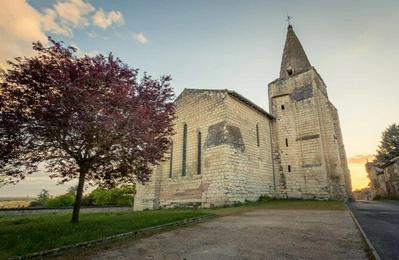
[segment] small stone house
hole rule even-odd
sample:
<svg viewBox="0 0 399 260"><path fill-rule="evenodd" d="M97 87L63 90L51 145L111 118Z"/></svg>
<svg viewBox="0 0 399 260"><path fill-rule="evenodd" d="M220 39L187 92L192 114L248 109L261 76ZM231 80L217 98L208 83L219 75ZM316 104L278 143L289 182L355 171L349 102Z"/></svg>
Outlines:
<svg viewBox="0 0 399 260"><path fill-rule="evenodd" d="M372 198L379 197L385 197L387 194L383 169L380 167L384 164L376 162L375 162L369 162L365 165L370 181L371 194Z"/></svg>
<svg viewBox="0 0 399 260"><path fill-rule="evenodd" d="M366 170L368 174L370 181L372 193L373 198L374 197L399 198L399 156L385 162L374 162L366 164Z"/></svg>
<svg viewBox="0 0 399 260"><path fill-rule="evenodd" d="M399 198L399 156L398 156L385 163L383 167L384 169L385 180L386 184L387 194L390 197L394 197Z"/></svg>

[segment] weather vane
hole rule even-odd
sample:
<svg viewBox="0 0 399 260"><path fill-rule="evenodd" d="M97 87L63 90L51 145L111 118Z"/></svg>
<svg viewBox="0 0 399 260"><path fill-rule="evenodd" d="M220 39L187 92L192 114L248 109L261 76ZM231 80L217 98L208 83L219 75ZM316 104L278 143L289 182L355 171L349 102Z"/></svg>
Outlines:
<svg viewBox="0 0 399 260"><path fill-rule="evenodd" d="M287 13L287 20L288 26L293 26L291 24L291 20L293 17L288 15Z"/></svg>

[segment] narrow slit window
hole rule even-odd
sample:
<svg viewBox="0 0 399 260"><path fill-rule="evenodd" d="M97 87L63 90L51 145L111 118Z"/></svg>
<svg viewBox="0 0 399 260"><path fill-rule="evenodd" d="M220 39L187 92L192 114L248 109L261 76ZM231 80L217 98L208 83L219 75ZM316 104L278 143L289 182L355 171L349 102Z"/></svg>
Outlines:
<svg viewBox="0 0 399 260"><path fill-rule="evenodd" d="M201 173L201 169L202 171L201 167L202 153L202 139L201 132L198 132L198 147L197 154L198 152L197 157L198 155L197 160L197 174L200 175Z"/></svg>
<svg viewBox="0 0 399 260"><path fill-rule="evenodd" d="M281 105L281 110L285 110L285 106L283 105Z"/></svg>
<svg viewBox="0 0 399 260"><path fill-rule="evenodd" d="M288 165L288 172L291 172L291 165Z"/></svg>
<svg viewBox="0 0 399 260"><path fill-rule="evenodd" d="M285 142L286 147L288 147L288 139L286 137Z"/></svg>
<svg viewBox="0 0 399 260"><path fill-rule="evenodd" d="M258 148L260 146L259 131L259 127L257 123L256 128L256 132L257 144Z"/></svg>
<svg viewBox="0 0 399 260"><path fill-rule="evenodd" d="M169 178L172 178L173 170L173 142L171 143L170 152L170 157L169 172Z"/></svg>
<svg viewBox="0 0 399 260"><path fill-rule="evenodd" d="M182 176L186 176L186 168L187 150L187 124L184 124L183 135L183 143L182 160Z"/></svg>

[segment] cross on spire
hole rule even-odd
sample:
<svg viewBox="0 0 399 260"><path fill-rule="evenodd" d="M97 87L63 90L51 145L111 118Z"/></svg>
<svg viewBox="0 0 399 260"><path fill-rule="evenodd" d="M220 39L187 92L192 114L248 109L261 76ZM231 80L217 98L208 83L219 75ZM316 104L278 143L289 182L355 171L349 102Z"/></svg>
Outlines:
<svg viewBox="0 0 399 260"><path fill-rule="evenodd" d="M293 17L288 15L287 13L287 20L286 20L288 24L288 27L292 27L291 21Z"/></svg>

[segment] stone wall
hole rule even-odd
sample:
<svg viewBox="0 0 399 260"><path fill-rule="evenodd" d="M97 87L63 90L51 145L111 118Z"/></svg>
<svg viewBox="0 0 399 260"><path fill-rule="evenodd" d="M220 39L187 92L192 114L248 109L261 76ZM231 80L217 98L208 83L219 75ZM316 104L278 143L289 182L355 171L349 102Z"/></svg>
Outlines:
<svg viewBox="0 0 399 260"><path fill-rule="evenodd" d="M249 200L252 201L256 200L262 195L266 195L273 196L275 192L274 173L273 169L272 154L271 123L271 119L261 112L257 111L233 97L229 97L227 101L228 112L227 115L227 123L238 127L246 149L238 149L230 148L227 155L229 170L227 171L226 178L228 182L226 193L227 201L232 202Z"/></svg>
<svg viewBox="0 0 399 260"><path fill-rule="evenodd" d="M384 171L382 167L383 163L375 162L367 162L365 166L369 178L371 183L371 194L373 199L377 196L381 197L385 197L387 194L387 190L385 184Z"/></svg>
<svg viewBox="0 0 399 260"><path fill-rule="evenodd" d="M351 178L347 160L345 148L344 146L342 133L339 120L338 112L336 108L332 106L330 102L332 109L332 114L335 132L335 134L338 146L338 150L340 159L340 161L343 171L344 178L345 182L344 183L346 188L346 192L349 197L352 192Z"/></svg>
<svg viewBox="0 0 399 260"><path fill-rule="evenodd" d="M386 192L388 197L393 198L399 198L399 157L395 157L397 158L392 159L389 163L385 165L384 169L384 173L386 188Z"/></svg>
<svg viewBox="0 0 399 260"><path fill-rule="evenodd" d="M186 90L175 100L176 109L175 134L173 137L172 153L167 154L164 162L163 162L154 170L151 182L145 185L138 185L138 189L135 201L135 210L140 210L146 208L151 208L180 206L180 204L205 205L216 205L223 204L224 200L224 176L227 162L223 157L228 144L213 145L206 145L208 128L218 123L226 120L227 114L226 105L224 101L227 97L227 93L216 91L206 91ZM187 127L186 166L185 176L183 176L183 145L184 127L185 123ZM201 133L201 146L202 150L201 159L201 174L198 173L198 133ZM152 200L152 204L146 202Z"/></svg>
<svg viewBox="0 0 399 260"><path fill-rule="evenodd" d="M270 195L274 192L272 162L271 158L270 117L265 112L259 111L236 97L226 90L191 90L187 89L176 99L176 109L175 134L173 138L173 151L165 156L165 161L154 169L151 182L145 185L138 185L135 201L135 210L150 209L161 207L197 206L210 207L258 199L262 195L266 194ZM187 125L186 171L183 171L183 151L184 125ZM199 133L201 133L201 148L199 151ZM259 138L259 147L258 144L257 131Z"/></svg>
<svg viewBox="0 0 399 260"><path fill-rule="evenodd" d="M371 192L373 198L377 197L384 198L399 198L399 156L386 162L369 162L365 165L371 184Z"/></svg>

